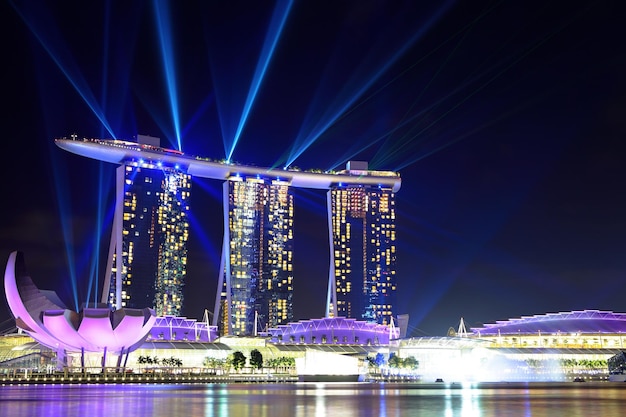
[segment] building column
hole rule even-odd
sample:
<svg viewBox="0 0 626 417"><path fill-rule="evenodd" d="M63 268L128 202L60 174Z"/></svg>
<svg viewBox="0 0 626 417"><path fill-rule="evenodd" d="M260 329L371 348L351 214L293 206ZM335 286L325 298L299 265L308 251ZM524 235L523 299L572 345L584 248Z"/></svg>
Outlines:
<svg viewBox="0 0 626 417"><path fill-rule="evenodd" d="M329 258L329 275L327 299L326 306L325 317L337 317L337 302L336 279L335 273L334 250L333 223L332 200L332 189L327 192L327 208L328 230L330 255Z"/></svg>

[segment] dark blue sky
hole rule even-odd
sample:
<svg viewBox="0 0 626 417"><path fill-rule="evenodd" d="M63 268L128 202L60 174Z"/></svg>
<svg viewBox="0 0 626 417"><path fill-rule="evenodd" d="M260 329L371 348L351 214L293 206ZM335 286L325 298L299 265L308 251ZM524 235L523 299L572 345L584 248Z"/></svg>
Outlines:
<svg viewBox="0 0 626 417"><path fill-rule="evenodd" d="M130 139L138 133L161 137L164 145L176 147L178 137L187 153L222 159L231 148L234 161L261 166L281 166L287 161L304 169L342 167L348 159L368 160L374 169L400 170L404 183L397 195L399 313L409 313L411 335L443 335L463 317L469 326L517 316L584 309L625 311L626 271L626 144L626 52L618 2L526 1L454 1L425 6L412 1L363 1L277 2L132 2L3 2L1 12L3 59L4 204L0 227L0 254L22 249L33 278L41 288L55 289L66 299L72 298L71 276L78 276L78 294L86 297L90 260L106 256L110 229L106 214L111 203L113 166L68 154L53 145L53 138L75 133L80 136ZM195 182L185 314L196 319L213 306L222 233L220 183L204 180ZM326 291L328 255L323 192L296 191L295 310L298 319L322 316ZM231 146L251 91L256 92L234 150ZM10 316L2 304L0 323Z"/></svg>

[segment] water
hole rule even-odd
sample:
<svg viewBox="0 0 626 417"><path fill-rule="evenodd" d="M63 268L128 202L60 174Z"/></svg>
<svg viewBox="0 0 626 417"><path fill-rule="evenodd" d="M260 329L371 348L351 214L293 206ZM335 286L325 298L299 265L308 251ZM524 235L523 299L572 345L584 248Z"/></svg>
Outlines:
<svg viewBox="0 0 626 417"><path fill-rule="evenodd" d="M601 417L622 416L626 410L626 384L604 382L596 383L584 383L484 384L471 386L435 384L314 383L258 384L137 385L38 385L0 386L0 416L51 416L111 417L124 416L141 417L150 416L169 417L180 416L191 417L204 416L208 417L243 416L265 417L330 416L336 417L455 416L534 416Z"/></svg>

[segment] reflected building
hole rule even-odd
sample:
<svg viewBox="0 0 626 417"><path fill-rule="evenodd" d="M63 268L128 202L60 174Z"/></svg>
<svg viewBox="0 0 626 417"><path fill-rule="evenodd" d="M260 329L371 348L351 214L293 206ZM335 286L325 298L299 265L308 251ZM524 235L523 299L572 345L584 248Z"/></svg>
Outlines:
<svg viewBox="0 0 626 417"><path fill-rule="evenodd" d="M154 308L157 316L180 316L183 305L183 291L187 259L187 244L189 229L188 217L191 181L191 177L176 166L139 158L125 160L116 170L116 205L107 271L112 271L105 279L102 302L118 308ZM139 135L138 141L158 147L158 139Z"/></svg>

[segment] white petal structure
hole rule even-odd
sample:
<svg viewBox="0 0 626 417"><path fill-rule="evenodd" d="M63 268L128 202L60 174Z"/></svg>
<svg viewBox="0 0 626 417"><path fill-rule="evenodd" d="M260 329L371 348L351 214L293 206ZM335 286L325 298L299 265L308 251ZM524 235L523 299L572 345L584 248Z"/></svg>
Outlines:
<svg viewBox="0 0 626 417"><path fill-rule="evenodd" d="M62 349L68 352L96 352L127 353L139 347L147 337L156 320L155 313L151 308L137 309L123 309L112 311L108 308L85 308L79 312L67 309L54 292L39 290L27 273L23 253L16 251L10 254L5 271L4 285L7 302L19 328L23 330L40 343L56 350Z"/></svg>

